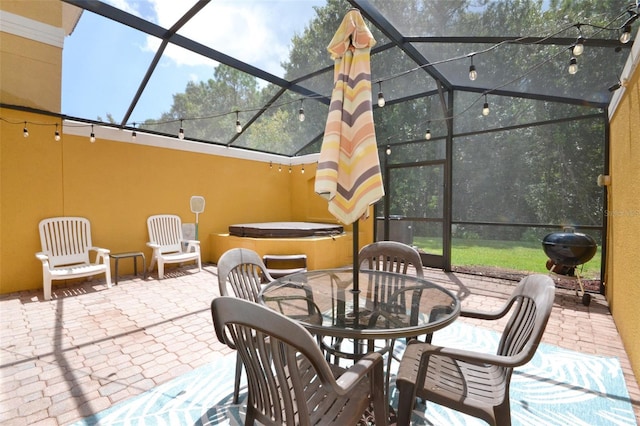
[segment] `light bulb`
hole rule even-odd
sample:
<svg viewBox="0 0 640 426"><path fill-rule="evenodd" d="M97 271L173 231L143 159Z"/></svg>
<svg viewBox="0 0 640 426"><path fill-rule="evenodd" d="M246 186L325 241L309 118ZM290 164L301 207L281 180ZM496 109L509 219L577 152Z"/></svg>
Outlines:
<svg viewBox="0 0 640 426"><path fill-rule="evenodd" d="M384 96L382 92L379 92L378 95L378 102L377 102L379 107L381 107L381 108L385 106L386 102L384 98Z"/></svg>
<svg viewBox="0 0 640 426"><path fill-rule="evenodd" d="M580 56L584 51L584 38L581 36L579 36L572 50L573 55L576 56Z"/></svg>
<svg viewBox="0 0 640 426"><path fill-rule="evenodd" d="M622 34L621 34L619 39L621 43L625 44L629 42L631 38L631 27L630 25L626 25L623 30Z"/></svg>
<svg viewBox="0 0 640 426"><path fill-rule="evenodd" d="M182 127L179 129L178 138L182 140L185 136L184 130Z"/></svg>
<svg viewBox="0 0 640 426"><path fill-rule="evenodd" d="M484 116L488 116L490 111L488 102L485 101L484 106L483 104L482 115Z"/></svg>
<svg viewBox="0 0 640 426"><path fill-rule="evenodd" d="M131 135L132 141L135 141L137 137L137 134L135 130L134 130Z"/></svg>
<svg viewBox="0 0 640 426"><path fill-rule="evenodd" d="M29 137L29 133L27 127L27 123L25 122L23 130L23 136L24 138L28 138Z"/></svg>
<svg viewBox="0 0 640 426"><path fill-rule="evenodd" d="M292 173L292 169L291 164L289 168L289 173Z"/></svg>
<svg viewBox="0 0 640 426"><path fill-rule="evenodd" d="M477 73L476 68L472 63L469 68L469 78L471 81L475 81L477 78Z"/></svg>
<svg viewBox="0 0 640 426"><path fill-rule="evenodd" d="M432 136L429 128L426 132L425 137L426 140L430 140Z"/></svg>
<svg viewBox="0 0 640 426"><path fill-rule="evenodd" d="M282 171L282 167L283 166L279 165L278 170L280 173Z"/></svg>
<svg viewBox="0 0 640 426"><path fill-rule="evenodd" d="M300 122L304 122L305 120L305 115L304 110L302 107L299 109L299 113L298 118Z"/></svg>
<svg viewBox="0 0 640 426"><path fill-rule="evenodd" d="M568 69L569 74L576 74L578 70L577 59L574 57L573 56L570 60L569 66Z"/></svg>
<svg viewBox="0 0 640 426"><path fill-rule="evenodd" d="M391 153L391 149L390 145L387 145L386 151L386 155L390 155Z"/></svg>
<svg viewBox="0 0 640 426"><path fill-rule="evenodd" d="M301 169L301 173L304 174L305 173L304 164Z"/></svg>
<svg viewBox="0 0 640 426"><path fill-rule="evenodd" d="M60 141L61 137L60 138L60 134L58 130L56 130L54 136L54 140L56 141Z"/></svg>
<svg viewBox="0 0 640 426"><path fill-rule="evenodd" d="M242 133L242 126L239 120L239 111L236 111L236 131L238 134Z"/></svg>
<svg viewBox="0 0 640 426"><path fill-rule="evenodd" d="M91 127L90 140L90 142L93 143L96 141L95 134L93 130L93 124Z"/></svg>

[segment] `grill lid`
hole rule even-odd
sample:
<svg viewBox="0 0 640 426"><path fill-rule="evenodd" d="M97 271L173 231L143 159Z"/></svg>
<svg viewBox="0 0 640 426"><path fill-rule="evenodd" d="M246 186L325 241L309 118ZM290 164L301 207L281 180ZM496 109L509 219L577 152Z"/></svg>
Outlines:
<svg viewBox="0 0 640 426"><path fill-rule="evenodd" d="M568 232L557 232L546 235L542 241L542 245L546 255L557 264L571 266L576 266L587 262L592 259L597 250L597 245L594 239L590 236L582 233Z"/></svg>

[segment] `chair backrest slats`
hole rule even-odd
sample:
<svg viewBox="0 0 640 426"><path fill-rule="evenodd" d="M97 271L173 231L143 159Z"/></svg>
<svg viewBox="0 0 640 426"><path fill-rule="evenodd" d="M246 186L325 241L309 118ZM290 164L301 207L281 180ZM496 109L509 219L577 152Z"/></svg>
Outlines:
<svg viewBox="0 0 640 426"><path fill-rule="evenodd" d="M218 262L218 278L220 294L224 296L230 295L254 302L258 302L258 295L262 288L262 284L273 280L266 270L264 263L257 253L251 250L242 248L236 248L225 252L220 258ZM229 293L228 284L231 288L232 294Z"/></svg>
<svg viewBox="0 0 640 426"><path fill-rule="evenodd" d="M51 266L69 265L76 264L89 264L89 250L92 246L90 224L88 219L80 217L56 217L42 220L39 224L40 237L41 241L41 250L48 255Z"/></svg>
<svg viewBox="0 0 640 426"><path fill-rule="evenodd" d="M212 301L211 308L217 336L220 341L232 345L241 357L246 370L249 395L248 409L258 422L270 424L317 424L309 421L314 414L307 409L307 404L314 408L327 400L326 388L322 393L323 386L336 386L334 377L312 335L300 325L277 313L255 303L234 297L219 297ZM326 416L328 411L322 410L321 416Z"/></svg>
<svg viewBox="0 0 640 426"><path fill-rule="evenodd" d="M545 276L539 275L533 275L524 278L517 286L512 296L513 303L511 315L502 334L498 349L497 354L512 357L519 357L518 363L528 362L533 356L541 339L553 305L554 290L553 286L544 281Z"/></svg>
<svg viewBox="0 0 640 426"><path fill-rule="evenodd" d="M164 253L179 252L183 250L181 246L183 239L182 226L180 217L176 215L154 215L147 218L147 223L150 241L150 242L161 245L160 252Z"/></svg>
<svg viewBox="0 0 640 426"><path fill-rule="evenodd" d="M404 274L408 274L408 266L413 266L418 277L422 278L424 274L422 266L422 261L418 252L412 247L402 243L394 241L377 241L362 248L359 253L358 258L361 267L375 270L379 270Z"/></svg>

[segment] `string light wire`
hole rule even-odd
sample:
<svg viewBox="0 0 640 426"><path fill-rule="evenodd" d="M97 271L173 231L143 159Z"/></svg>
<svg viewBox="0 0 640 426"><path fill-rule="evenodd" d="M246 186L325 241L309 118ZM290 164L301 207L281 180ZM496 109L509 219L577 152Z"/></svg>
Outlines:
<svg viewBox="0 0 640 426"><path fill-rule="evenodd" d="M524 42L531 36L525 36L510 40L503 40L485 49L422 65L391 75L376 80L380 90L378 99L384 104L384 96L382 96L381 83L398 78L425 68L447 63L464 60L470 57L473 64L473 57L479 55L488 53L506 44L517 44L538 45L572 28L577 28L580 33L575 44L571 46L573 54L577 56L576 48L580 51L579 46L583 46L586 38L582 35L581 27L591 27L597 30L591 35L591 39L604 31L614 31L619 32L625 30L639 17L638 12L632 10L632 5L604 26L600 26L587 23L578 23L565 26L551 34L540 38L533 42ZM453 116L432 119L428 122L443 121L458 118L464 114L487 95L528 76L555 59L564 52L564 47L557 52L510 80L483 92L465 108ZM264 111L265 106L234 110L201 117L183 118L160 121L149 123L144 123L145 127L180 122L179 138L184 139L183 121L214 119L229 115L236 114L236 130L238 129L239 113L248 113ZM328 95L317 94L272 104L267 109L278 108L294 103L301 102L305 99L330 99ZM21 120L16 122L0 117L0 120L12 124L24 123L23 136L28 137L27 125L35 125L56 126L56 133L58 123L41 123ZM630 15L621 26L612 28L612 24L627 14ZM93 131L93 124L89 125L67 125L67 127L92 127L91 141L95 141L95 135ZM132 139L137 132L135 127L137 122L133 122Z"/></svg>

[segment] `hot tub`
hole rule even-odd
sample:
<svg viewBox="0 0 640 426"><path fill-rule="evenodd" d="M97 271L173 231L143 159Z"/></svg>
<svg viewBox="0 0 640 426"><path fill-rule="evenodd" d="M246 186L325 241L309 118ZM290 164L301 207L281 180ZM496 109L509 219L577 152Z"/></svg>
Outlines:
<svg viewBox="0 0 640 426"><path fill-rule="evenodd" d="M345 231L341 225L324 223L302 222L263 222L261 223L255 223L235 224L229 226L229 234L233 236L259 238L298 238L322 236L329 236L342 234Z"/></svg>
<svg viewBox="0 0 640 426"><path fill-rule="evenodd" d="M239 247L253 250L261 257L268 255L280 255L303 254L307 256L307 270L339 268L353 264L353 235L350 230L345 232L343 226L337 224L308 222L271 222L234 224L228 227L229 233L210 235L211 261L216 263L223 253L230 249Z"/></svg>

